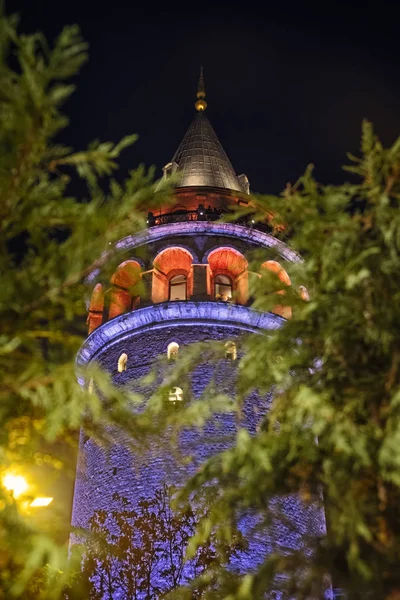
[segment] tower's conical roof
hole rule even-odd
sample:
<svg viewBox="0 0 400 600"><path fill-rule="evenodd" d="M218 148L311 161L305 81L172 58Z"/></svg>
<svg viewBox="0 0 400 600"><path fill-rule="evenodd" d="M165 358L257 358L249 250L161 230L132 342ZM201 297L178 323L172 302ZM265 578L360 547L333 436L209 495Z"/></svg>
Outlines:
<svg viewBox="0 0 400 600"><path fill-rule="evenodd" d="M200 186L220 188L242 192L245 191L237 177L230 161L217 137L211 124L204 112L207 107L205 88L202 67L197 92L197 101L195 106L198 111L186 134L172 159L171 163L180 176L179 187L196 187Z"/></svg>
<svg viewBox="0 0 400 600"><path fill-rule="evenodd" d="M210 122L202 109L197 114L184 137L173 158L172 162L177 164L180 176L179 187L190 187L201 186L222 188L244 192L230 161L216 135Z"/></svg>

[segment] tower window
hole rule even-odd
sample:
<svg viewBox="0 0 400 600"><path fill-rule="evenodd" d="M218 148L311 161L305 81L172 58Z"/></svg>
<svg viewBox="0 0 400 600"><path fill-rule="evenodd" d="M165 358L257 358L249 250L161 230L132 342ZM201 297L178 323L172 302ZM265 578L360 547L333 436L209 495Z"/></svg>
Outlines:
<svg viewBox="0 0 400 600"><path fill-rule="evenodd" d="M176 342L172 342L168 345L167 350L167 356L168 360L174 360L178 357L179 349L179 344L176 343Z"/></svg>
<svg viewBox="0 0 400 600"><path fill-rule="evenodd" d="M176 275L170 279L169 284L169 301L182 300L186 300L187 292L187 280L185 275Z"/></svg>
<svg viewBox="0 0 400 600"><path fill-rule="evenodd" d="M216 300L221 300L229 303L232 299L232 291L233 287L232 284L232 280L226 275L220 274L215 277L214 284L214 291Z"/></svg>
<svg viewBox="0 0 400 600"><path fill-rule="evenodd" d="M225 357L228 359L233 361L237 359L237 347L235 342L227 342L225 345Z"/></svg>
<svg viewBox="0 0 400 600"><path fill-rule="evenodd" d="M118 372L121 372L126 371L128 357L126 353L122 353L119 358L118 361Z"/></svg>
<svg viewBox="0 0 400 600"><path fill-rule="evenodd" d="M173 387L169 393L168 398L169 401L175 403L184 401L183 400L183 390L179 387Z"/></svg>
<svg viewBox="0 0 400 600"><path fill-rule="evenodd" d="M169 163L163 167L163 174L165 179L166 179L171 175L176 172L178 168L178 164L175 162L171 162Z"/></svg>
<svg viewBox="0 0 400 600"><path fill-rule="evenodd" d="M310 299L308 291L306 287L302 285L300 286L299 287L300 297L305 301L309 301Z"/></svg>

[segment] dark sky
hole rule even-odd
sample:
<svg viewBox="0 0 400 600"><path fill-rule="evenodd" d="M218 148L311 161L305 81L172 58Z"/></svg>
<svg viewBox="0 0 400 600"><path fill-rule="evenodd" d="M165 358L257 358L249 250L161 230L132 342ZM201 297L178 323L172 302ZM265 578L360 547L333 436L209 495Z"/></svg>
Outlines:
<svg viewBox="0 0 400 600"><path fill-rule="evenodd" d="M78 23L90 47L90 60L77 79L78 90L65 108L72 122L69 130L63 134L63 140L79 149L95 138L115 141L129 132L141 136L135 146L124 153L123 168L132 168L142 162L160 168L170 160L192 119L199 65L203 61L209 107L207 113L237 173L246 173L255 192L278 193L288 181L294 181L311 161L316 165L316 175L323 183L339 183L348 176L341 171L346 151L357 152L362 118L370 118L384 143L389 145L400 133L400 28L395 6L381 2L356 4L332 2L314 4L275 2L215 4L188 1L183 8L171 1L158 5L151 1L115 0L104 3L92 0L8 0L8 12L18 11L22 15L21 30L28 32L40 29L52 40L65 24Z"/></svg>

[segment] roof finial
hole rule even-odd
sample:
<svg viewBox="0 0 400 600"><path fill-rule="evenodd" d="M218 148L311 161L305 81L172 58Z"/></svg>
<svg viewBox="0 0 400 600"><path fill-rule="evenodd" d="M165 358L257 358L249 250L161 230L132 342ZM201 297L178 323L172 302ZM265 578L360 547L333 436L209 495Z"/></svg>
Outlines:
<svg viewBox="0 0 400 600"><path fill-rule="evenodd" d="M205 99L206 94L205 91L205 87L203 73L203 67L201 64L200 71L200 75L198 84L197 95L198 100L196 101L195 106L198 111L204 111L207 107L207 103Z"/></svg>

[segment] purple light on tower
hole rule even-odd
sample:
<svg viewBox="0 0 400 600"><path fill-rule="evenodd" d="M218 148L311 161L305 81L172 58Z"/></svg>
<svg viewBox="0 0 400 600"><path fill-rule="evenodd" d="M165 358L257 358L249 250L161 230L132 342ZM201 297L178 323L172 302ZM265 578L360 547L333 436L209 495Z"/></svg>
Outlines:
<svg viewBox="0 0 400 600"><path fill-rule="evenodd" d="M121 256L120 265L109 282L98 269L89 276L88 283L97 289L89 304L89 335L77 355L78 378L81 384L86 385L83 374L85 366L94 360L109 373L115 385L135 389L159 355L167 355L172 344L176 351L184 352L186 346L193 343L220 340L230 344L230 354L215 377L214 364L201 363L191 375L190 384L192 396L199 399L213 377L220 392L232 394L240 354L240 337L250 333L263 335L284 325L286 314L278 299L273 313L261 313L250 308L249 282L254 278L260 278L269 266L284 286L291 284L284 265L303 261L299 255L271 233L253 223L241 224L223 223L215 219L238 203L247 203L249 184L245 175L237 176L211 125L204 113L206 106L204 85L202 81L196 106L198 112L176 153L164 169L164 178L174 173L181 178L175 192L179 209L166 207L162 218L149 214L147 230L120 240L114 247ZM193 461L188 467L178 464L167 447L164 452L149 450L145 457L136 455L128 448L122 432L116 432L114 445L107 454L92 439L81 435L72 520L74 526L87 528L92 515L99 510L111 511L116 506L115 493L129 500L131 507L138 508L138 498L151 498L163 484L181 485L200 463L234 444L237 427L235 415L214 414L202 431L188 430L181 434L181 452L192 455ZM275 500L290 524L279 523L257 535L250 533L258 518L250 513L241 517L240 528L248 536L249 548L233 559L230 567L239 571L255 568L276 545L292 550L302 548L304 536L325 534L324 512L316 506L304 506L297 495ZM243 425L253 434L258 422L268 411L271 395L263 397L254 392L246 399L243 409ZM255 272L249 270L245 252L253 249L261 251L263 258ZM132 294L139 279L147 292L142 299Z"/></svg>

